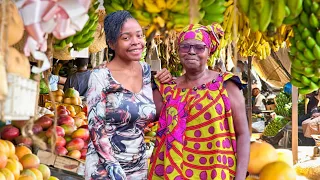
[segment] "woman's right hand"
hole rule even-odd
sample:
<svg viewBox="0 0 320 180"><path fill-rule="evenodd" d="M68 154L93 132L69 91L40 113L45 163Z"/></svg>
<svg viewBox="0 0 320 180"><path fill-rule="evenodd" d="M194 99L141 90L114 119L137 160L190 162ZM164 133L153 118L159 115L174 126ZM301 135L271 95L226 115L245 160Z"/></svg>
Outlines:
<svg viewBox="0 0 320 180"><path fill-rule="evenodd" d="M159 80L160 83L164 84L170 82L172 80L172 76L170 72L171 71L169 71L165 68L161 69L160 72L159 70L155 76L156 79Z"/></svg>

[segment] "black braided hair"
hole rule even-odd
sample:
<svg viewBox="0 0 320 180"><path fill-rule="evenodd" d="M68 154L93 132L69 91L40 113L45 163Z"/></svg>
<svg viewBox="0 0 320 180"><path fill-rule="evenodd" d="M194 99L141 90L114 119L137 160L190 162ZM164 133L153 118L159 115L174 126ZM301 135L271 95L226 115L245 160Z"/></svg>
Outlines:
<svg viewBox="0 0 320 180"><path fill-rule="evenodd" d="M107 15L104 20L104 29L106 37L106 42L108 46L109 55L112 56L110 59L113 59L115 52L110 48L110 44L115 44L120 34L121 29L124 23L129 19L133 18L129 11L122 10L120 11L113 12Z"/></svg>

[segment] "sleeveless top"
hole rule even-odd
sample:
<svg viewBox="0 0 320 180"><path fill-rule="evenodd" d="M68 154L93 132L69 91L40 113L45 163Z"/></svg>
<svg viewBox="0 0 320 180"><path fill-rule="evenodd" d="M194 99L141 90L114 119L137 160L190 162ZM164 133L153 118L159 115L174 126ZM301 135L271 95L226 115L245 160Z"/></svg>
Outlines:
<svg viewBox="0 0 320 180"><path fill-rule="evenodd" d="M195 179L208 180L227 180L235 178L236 164L236 139L232 116L231 107L227 92L224 86L224 82L228 80L234 81L241 90L243 88L239 78L229 73L226 73L219 76L215 79L198 87L188 89L184 88L178 88L175 82L168 84L157 84L164 101L163 108L159 120L159 127L157 132L155 149L151 158L148 177L149 180L158 180L163 179L170 180Z"/></svg>
<svg viewBox="0 0 320 180"><path fill-rule="evenodd" d="M114 79L105 64L94 70L90 76L88 94L87 100L88 104L88 123L90 134L90 140L86 160L86 179L115 179L119 180L126 179L147 179L147 167L146 146L144 140L144 128L146 124L153 120L156 112L153 97L151 85L151 74L150 67L145 63L141 61L143 80L143 87L139 93L134 93L126 89Z"/></svg>

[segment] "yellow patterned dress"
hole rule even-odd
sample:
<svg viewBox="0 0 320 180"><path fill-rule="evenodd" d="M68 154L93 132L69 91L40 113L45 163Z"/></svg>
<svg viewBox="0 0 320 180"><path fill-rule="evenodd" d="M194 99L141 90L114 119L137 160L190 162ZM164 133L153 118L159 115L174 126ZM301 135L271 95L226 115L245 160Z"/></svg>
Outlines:
<svg viewBox="0 0 320 180"><path fill-rule="evenodd" d="M167 84L162 84L156 83L164 100L164 106L160 115L159 122L159 128L157 132L156 146L151 159L148 178L150 180L158 180L162 179L171 180L179 180L186 179L195 180L199 179L204 180L229 180L235 178L236 162L236 139L231 110L231 107L227 92L224 86L224 81L231 80L237 84L240 89L242 88L239 78L229 73L220 75L215 79L201 86L188 89L178 88L174 82Z"/></svg>

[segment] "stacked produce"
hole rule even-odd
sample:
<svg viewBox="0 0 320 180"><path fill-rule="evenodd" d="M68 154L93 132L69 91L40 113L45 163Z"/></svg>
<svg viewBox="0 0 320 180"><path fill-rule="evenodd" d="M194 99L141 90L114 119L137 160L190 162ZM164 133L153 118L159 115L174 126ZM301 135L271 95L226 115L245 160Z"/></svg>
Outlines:
<svg viewBox="0 0 320 180"><path fill-rule="evenodd" d="M319 79L320 75L320 32L319 28L320 26L319 22L320 14L319 1L305 0L303 3L303 11L297 19L299 19L299 23L293 27L294 31L294 37L290 40L292 44L290 48L291 62L292 62L291 71L291 82L294 86L299 87L299 94L307 94L312 92L316 90L320 87L320 83Z"/></svg>
<svg viewBox="0 0 320 180"><path fill-rule="evenodd" d="M66 155L72 157L76 159L85 159L86 156L87 146L89 138L89 133L87 125L87 121L85 112L81 112L73 116L71 115L75 114L75 109L71 106L64 106L60 105L57 109L58 116L57 125L55 130L57 135L55 143L53 137L53 119L47 116L43 116L36 121L34 125L40 124L44 131L37 134L42 140L48 143L50 147L54 145L55 146L56 154L61 155Z"/></svg>
<svg viewBox="0 0 320 180"><path fill-rule="evenodd" d="M299 163L294 166L295 169L297 174L305 177L311 180L315 180L320 179L320 162L317 158L317 160L310 160L305 162Z"/></svg>
<svg viewBox="0 0 320 180"><path fill-rule="evenodd" d="M29 148L25 146L19 146L15 147L10 141L0 139L0 180L26 180L30 179L37 180L57 180L59 179L51 175L50 168L43 164L40 164L40 160L37 156L33 154Z"/></svg>
<svg viewBox="0 0 320 180"><path fill-rule="evenodd" d="M264 136L273 137L277 135L280 131L281 130L291 121L281 116L276 116L265 128L263 134Z"/></svg>
<svg viewBox="0 0 320 180"><path fill-rule="evenodd" d="M89 19L86 23L82 30L77 32L76 34L68 37L68 38L60 40L56 39L53 46L55 50L63 50L68 47L70 52L71 48L75 49L73 50L79 51L90 46L93 43L94 39L94 34L96 31L98 25L99 15L96 11L99 5L99 1L95 0L94 0L92 6L88 11Z"/></svg>
<svg viewBox="0 0 320 180"><path fill-rule="evenodd" d="M224 5L228 7L224 12L224 19L222 25L225 31L225 35L221 42L220 48L223 48L233 40L237 43L237 47L239 52L241 56L245 57L250 56L254 56L260 59L264 59L269 56L272 50L276 52L281 48L290 45L289 38L293 36L292 28L283 24L283 19L276 16L282 12L275 9L278 5L279 1L276 2L271 9L267 9L270 5L271 1L267 0L257 1L249 0L239 1L236 7L233 0L229 0ZM270 13L262 12L261 16L257 14L257 4L261 3L264 7L263 11L268 11ZM236 36L233 36L233 24L235 23L236 30L235 28ZM277 9L289 9L285 6ZM250 16L249 12L249 8L252 12ZM251 15L255 13L255 16ZM262 8L259 9L262 11Z"/></svg>
<svg viewBox="0 0 320 180"><path fill-rule="evenodd" d="M55 131L57 135L55 143L53 139L54 134L53 129L54 131L53 114L47 114L42 116L37 120L34 123L32 127L32 132L39 138L43 141L47 143L49 147L55 146L56 154L61 155L66 155L78 159L85 159L89 137L89 133L87 125L86 112L80 112L76 114L74 107L70 105L66 106L59 105L57 109L57 114L58 116L56 129ZM1 139L2 139L14 142L17 145L23 145L31 148L33 146L33 142L32 138L21 135L22 129L29 121L12 121L12 124L4 126L1 130Z"/></svg>
<svg viewBox="0 0 320 180"><path fill-rule="evenodd" d="M238 2L238 6L241 10L249 19L250 27L253 32L259 31L264 32L268 30L273 30L281 26L282 24L287 23L291 24L292 20L296 18L301 13L303 0L289 0L291 1L281 0L274 1L272 0L242 0Z"/></svg>
<svg viewBox="0 0 320 180"><path fill-rule="evenodd" d="M63 92L63 90L59 89L56 91L54 91L52 92L55 100L57 102L62 103L62 102L66 104L77 105L81 105L82 103L82 99L81 99L78 91L73 88L70 88L65 91L67 92Z"/></svg>
<svg viewBox="0 0 320 180"><path fill-rule="evenodd" d="M126 10L130 11L133 16L137 19L141 26L148 27L148 29L145 34L147 38L154 34L157 30L164 32L164 30L169 30L173 29L179 31L184 27L189 24L189 13L188 15L189 7L189 0L131 0L127 1L119 0L104 0L104 4L107 14L114 12L118 10ZM198 18L194 20L194 23L199 22L202 17L203 17L204 13L202 13Z"/></svg>
<svg viewBox="0 0 320 180"><path fill-rule="evenodd" d="M156 133L158 129L158 123L156 122L152 123L154 122L150 123L149 123L147 127L144 129L145 135L147 137L155 137L156 135Z"/></svg>
<svg viewBox="0 0 320 180"><path fill-rule="evenodd" d="M291 180L296 180L296 175L295 171L292 166L293 163L292 152L288 150L277 150L271 145L265 142L254 142L250 144L250 158L248 167L248 171L251 175L258 176L260 180L282 179ZM255 179L254 177L250 179Z"/></svg>

